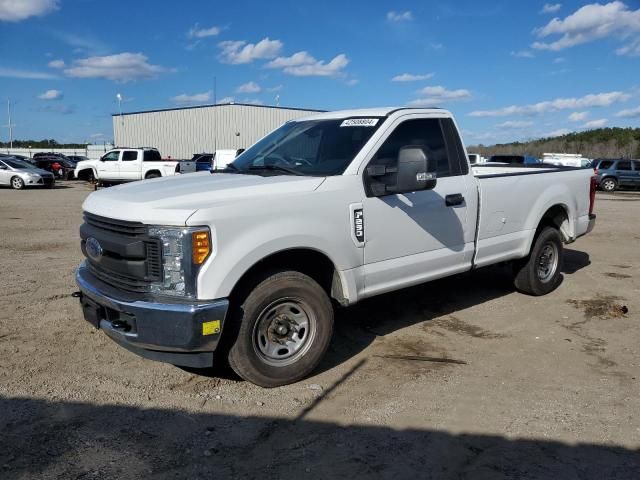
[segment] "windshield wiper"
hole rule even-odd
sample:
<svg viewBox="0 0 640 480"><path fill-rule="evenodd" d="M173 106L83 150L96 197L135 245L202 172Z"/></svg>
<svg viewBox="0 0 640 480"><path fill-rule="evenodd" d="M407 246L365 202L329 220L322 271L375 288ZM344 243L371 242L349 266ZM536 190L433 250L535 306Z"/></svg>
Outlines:
<svg viewBox="0 0 640 480"><path fill-rule="evenodd" d="M247 169L251 171L258 170L277 171L299 176L304 176L305 174L294 169L279 165L264 165L262 166L251 166Z"/></svg>

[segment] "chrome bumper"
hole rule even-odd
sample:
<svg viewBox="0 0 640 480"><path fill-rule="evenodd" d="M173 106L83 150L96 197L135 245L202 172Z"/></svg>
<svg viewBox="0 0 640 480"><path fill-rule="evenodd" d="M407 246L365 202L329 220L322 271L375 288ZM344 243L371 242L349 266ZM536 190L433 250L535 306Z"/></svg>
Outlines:
<svg viewBox="0 0 640 480"><path fill-rule="evenodd" d="M174 302L170 300L162 303L118 290L102 282L92 275L83 262L76 272L76 282L80 290L79 296L85 319L95 327L103 330L109 337L122 346L137 354L150 359L181 365L195 367L207 367L213 364L213 352L217 346L220 338L229 304L228 300L224 299L207 302Z"/></svg>

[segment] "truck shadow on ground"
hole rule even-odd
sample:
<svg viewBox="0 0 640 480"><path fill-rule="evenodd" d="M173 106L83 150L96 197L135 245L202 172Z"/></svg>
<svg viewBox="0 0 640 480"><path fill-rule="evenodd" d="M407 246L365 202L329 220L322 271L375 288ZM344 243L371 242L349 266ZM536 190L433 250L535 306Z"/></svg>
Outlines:
<svg viewBox="0 0 640 480"><path fill-rule="evenodd" d="M454 314L457 312L516 292L513 285L510 266L491 266L462 274L445 278L365 300L351 307L336 310L334 337L328 352L318 371L325 371L343 363L360 353L378 338L404 328ZM589 255L585 252L565 248L565 257L562 271L564 275L572 275L590 264Z"/></svg>
<svg viewBox="0 0 640 480"><path fill-rule="evenodd" d="M330 422L311 421L301 417L294 419L185 412L180 410L39 400L28 398L0 398L0 426L3 432L0 453L0 477L7 480L22 478L152 478L156 479L175 478L355 478L520 479L540 478L635 479L640 468L640 451L622 447L583 443L569 445L558 441L511 439L498 435L470 434L453 434L443 430L412 429L398 430L381 426L338 425Z"/></svg>

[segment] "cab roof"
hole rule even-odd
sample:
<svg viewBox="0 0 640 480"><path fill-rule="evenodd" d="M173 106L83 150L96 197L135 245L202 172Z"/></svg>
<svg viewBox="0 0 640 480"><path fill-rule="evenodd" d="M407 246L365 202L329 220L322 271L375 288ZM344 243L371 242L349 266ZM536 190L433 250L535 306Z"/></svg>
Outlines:
<svg viewBox="0 0 640 480"><path fill-rule="evenodd" d="M445 116L450 116L449 112L443 109L434 107L380 107L378 108L356 109L332 111L319 113L299 118L292 121L300 121L326 119L326 120L356 117L386 117L400 111L408 113L420 113L431 112L443 114Z"/></svg>

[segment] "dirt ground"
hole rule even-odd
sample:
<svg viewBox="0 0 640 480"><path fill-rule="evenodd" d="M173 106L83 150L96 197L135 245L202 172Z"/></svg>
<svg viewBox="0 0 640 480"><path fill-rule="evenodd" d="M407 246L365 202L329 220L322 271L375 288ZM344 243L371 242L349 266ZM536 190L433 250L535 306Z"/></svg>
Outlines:
<svg viewBox="0 0 640 480"><path fill-rule="evenodd" d="M375 298L337 313L337 330L328 356L314 376L297 384L268 391L233 378L198 374L140 358L119 347L84 321L75 298L74 270L81 259L78 234L82 201L91 191L82 183L67 182L53 190L0 191L0 479L226 478L517 478L592 479L640 478L640 193L598 194L596 231L568 246L562 286L547 297L527 297L514 291L503 267L494 267Z"/></svg>

